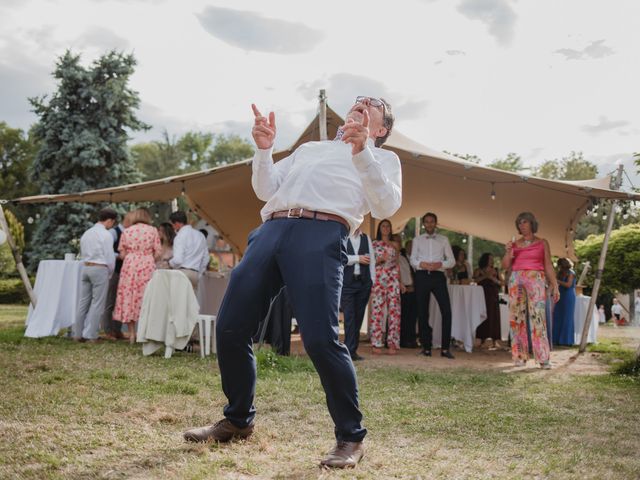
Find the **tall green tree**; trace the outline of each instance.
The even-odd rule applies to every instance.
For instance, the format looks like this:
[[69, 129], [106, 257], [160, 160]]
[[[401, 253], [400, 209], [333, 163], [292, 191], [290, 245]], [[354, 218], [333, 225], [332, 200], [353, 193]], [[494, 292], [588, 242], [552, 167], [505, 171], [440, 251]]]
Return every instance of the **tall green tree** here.
[[[603, 292], [626, 292], [640, 288], [640, 224], [625, 225], [611, 233], [605, 267], [603, 272], [601, 288]], [[584, 240], [575, 241], [576, 253], [581, 260], [589, 260], [593, 267], [587, 276], [587, 285], [593, 285], [595, 266], [597, 266], [604, 239], [603, 235], [592, 235]]]
[[523, 165], [522, 159], [518, 154], [514, 153], [508, 153], [504, 159], [497, 159], [492, 162], [488, 164], [488, 166], [494, 168], [514, 172], [518, 172], [526, 168], [524, 164]]
[[183, 173], [184, 156], [182, 151], [179, 147], [177, 141], [165, 129], [162, 141], [155, 141], [137, 144], [131, 147], [131, 155], [138, 169], [141, 173], [142, 179], [146, 181], [176, 175]]
[[598, 169], [596, 164], [584, 159], [582, 152], [571, 152], [568, 157], [564, 157], [560, 160], [555, 159], [546, 161], [539, 166], [532, 169], [532, 175], [544, 178], [560, 180], [585, 180], [597, 178]]
[[37, 192], [37, 188], [30, 182], [29, 173], [36, 151], [37, 146], [33, 138], [26, 134], [20, 129], [11, 128], [4, 122], [0, 122], [0, 195], [5, 199], [11, 199], [32, 194]]
[[[100, 57], [89, 67], [82, 66], [79, 56], [67, 51], [57, 62], [53, 75], [58, 82], [57, 89], [49, 100], [46, 96], [29, 99], [39, 120], [33, 131], [40, 144], [33, 166], [33, 180], [44, 194], [75, 192], [124, 184], [137, 181], [139, 176], [126, 145], [129, 132], [150, 128], [136, 117], [135, 112], [140, 103], [138, 94], [129, 87], [128, 83], [136, 64], [134, 56], [112, 51]], [[78, 204], [56, 204], [46, 208], [37, 226], [32, 242], [30, 268], [34, 269], [40, 259], [59, 258], [74, 245], [84, 230], [90, 226], [100, 205]]]
[[179, 138], [171, 137], [165, 130], [162, 141], [137, 144], [130, 148], [137, 167], [141, 171], [144, 180], [149, 180], [186, 173], [229, 164], [252, 157], [254, 152], [253, 146], [246, 140], [236, 135], [228, 135], [199, 132], [188, 132]]
[[236, 135], [228, 135], [220, 134], [215, 137], [215, 143], [211, 152], [208, 158], [208, 162], [207, 166], [210, 168], [229, 164], [248, 159], [254, 155], [254, 150], [253, 145], [246, 140]]
[[210, 150], [214, 141], [214, 136], [212, 133], [194, 132], [187, 132], [177, 141], [177, 146], [183, 158], [182, 163], [182, 169], [185, 173], [199, 171], [208, 167], [208, 158], [210, 154]]
[[[39, 189], [30, 181], [30, 172], [38, 146], [33, 134], [23, 132], [21, 129], [11, 128], [6, 122], [0, 122], [0, 199], [10, 199], [37, 194]], [[13, 212], [20, 221], [27, 224], [26, 238], [30, 238], [33, 229], [31, 225], [27, 223], [27, 218], [35, 216], [38, 209], [35, 205], [12, 205]]]

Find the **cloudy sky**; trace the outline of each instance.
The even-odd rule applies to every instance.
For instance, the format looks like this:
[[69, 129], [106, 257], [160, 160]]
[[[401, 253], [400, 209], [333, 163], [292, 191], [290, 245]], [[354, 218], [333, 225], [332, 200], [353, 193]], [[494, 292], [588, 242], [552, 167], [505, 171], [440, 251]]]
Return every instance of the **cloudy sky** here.
[[514, 151], [530, 166], [579, 151], [599, 165], [602, 175], [614, 169], [616, 161], [624, 161], [636, 186], [640, 186], [631, 155], [640, 149], [640, 27], [640, 2], [633, 0], [405, 0], [401, 2], [328, 0], [315, 4], [303, 1], [213, 0], [0, 0], [0, 119], [15, 127], [26, 128], [35, 121], [26, 97], [51, 93], [56, 86], [50, 75], [57, 58], [67, 49], [80, 54], [87, 64], [111, 48], [134, 54], [139, 63], [131, 84], [140, 94], [142, 105], [139, 117], [155, 127], [133, 141], [159, 139], [163, 129], [178, 135], [190, 129], [248, 136], [252, 117], [249, 103], [256, 102], [262, 110], [275, 110], [279, 129], [277, 147], [287, 147], [315, 115], [319, 88], [326, 88], [329, 105], [342, 115], [357, 95], [384, 96], [395, 106], [398, 130], [419, 142], [436, 149], [480, 156], [486, 163]]

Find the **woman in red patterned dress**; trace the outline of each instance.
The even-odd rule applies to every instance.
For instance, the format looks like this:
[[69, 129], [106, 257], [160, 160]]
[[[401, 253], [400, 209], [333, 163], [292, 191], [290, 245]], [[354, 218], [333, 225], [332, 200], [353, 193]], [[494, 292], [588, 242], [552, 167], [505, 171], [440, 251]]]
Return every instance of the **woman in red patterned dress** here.
[[113, 318], [128, 325], [130, 342], [134, 344], [136, 336], [136, 323], [139, 317], [144, 291], [156, 267], [155, 260], [161, 253], [161, 244], [157, 229], [151, 225], [151, 217], [147, 209], [141, 208], [133, 212], [130, 227], [123, 232], [119, 246], [119, 250], [123, 263], [118, 286], [116, 302]]
[[400, 281], [400, 271], [398, 261], [399, 250], [400, 246], [393, 240], [391, 222], [386, 219], [379, 222], [376, 239], [373, 243], [376, 265], [376, 276], [372, 290], [372, 328], [371, 332], [372, 352], [376, 354], [380, 354], [384, 345], [384, 338], [385, 325], [387, 334], [386, 341], [389, 355], [395, 355], [400, 347], [400, 293], [406, 288]]

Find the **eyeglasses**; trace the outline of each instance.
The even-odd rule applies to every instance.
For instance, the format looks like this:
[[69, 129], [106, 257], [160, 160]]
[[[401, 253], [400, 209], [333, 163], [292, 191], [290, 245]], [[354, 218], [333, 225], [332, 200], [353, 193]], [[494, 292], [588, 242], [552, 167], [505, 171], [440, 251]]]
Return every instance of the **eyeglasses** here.
[[377, 98], [364, 96], [357, 96], [355, 102], [356, 103], [363, 103], [368, 100], [369, 105], [370, 105], [376, 108], [382, 108], [383, 112], [384, 110], [384, 102], [381, 100]]

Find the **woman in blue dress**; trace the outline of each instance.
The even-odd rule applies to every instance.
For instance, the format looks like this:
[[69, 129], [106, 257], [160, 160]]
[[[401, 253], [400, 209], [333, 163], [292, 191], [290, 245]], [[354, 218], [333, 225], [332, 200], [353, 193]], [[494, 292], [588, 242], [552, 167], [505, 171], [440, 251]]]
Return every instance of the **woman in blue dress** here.
[[572, 264], [570, 260], [566, 258], [560, 258], [557, 263], [558, 267], [557, 280], [559, 287], [560, 295], [560, 299], [555, 306], [553, 318], [553, 343], [556, 345], [566, 345], [570, 346], [574, 344], [574, 314], [576, 298], [575, 286], [576, 278], [575, 273], [572, 269]]

